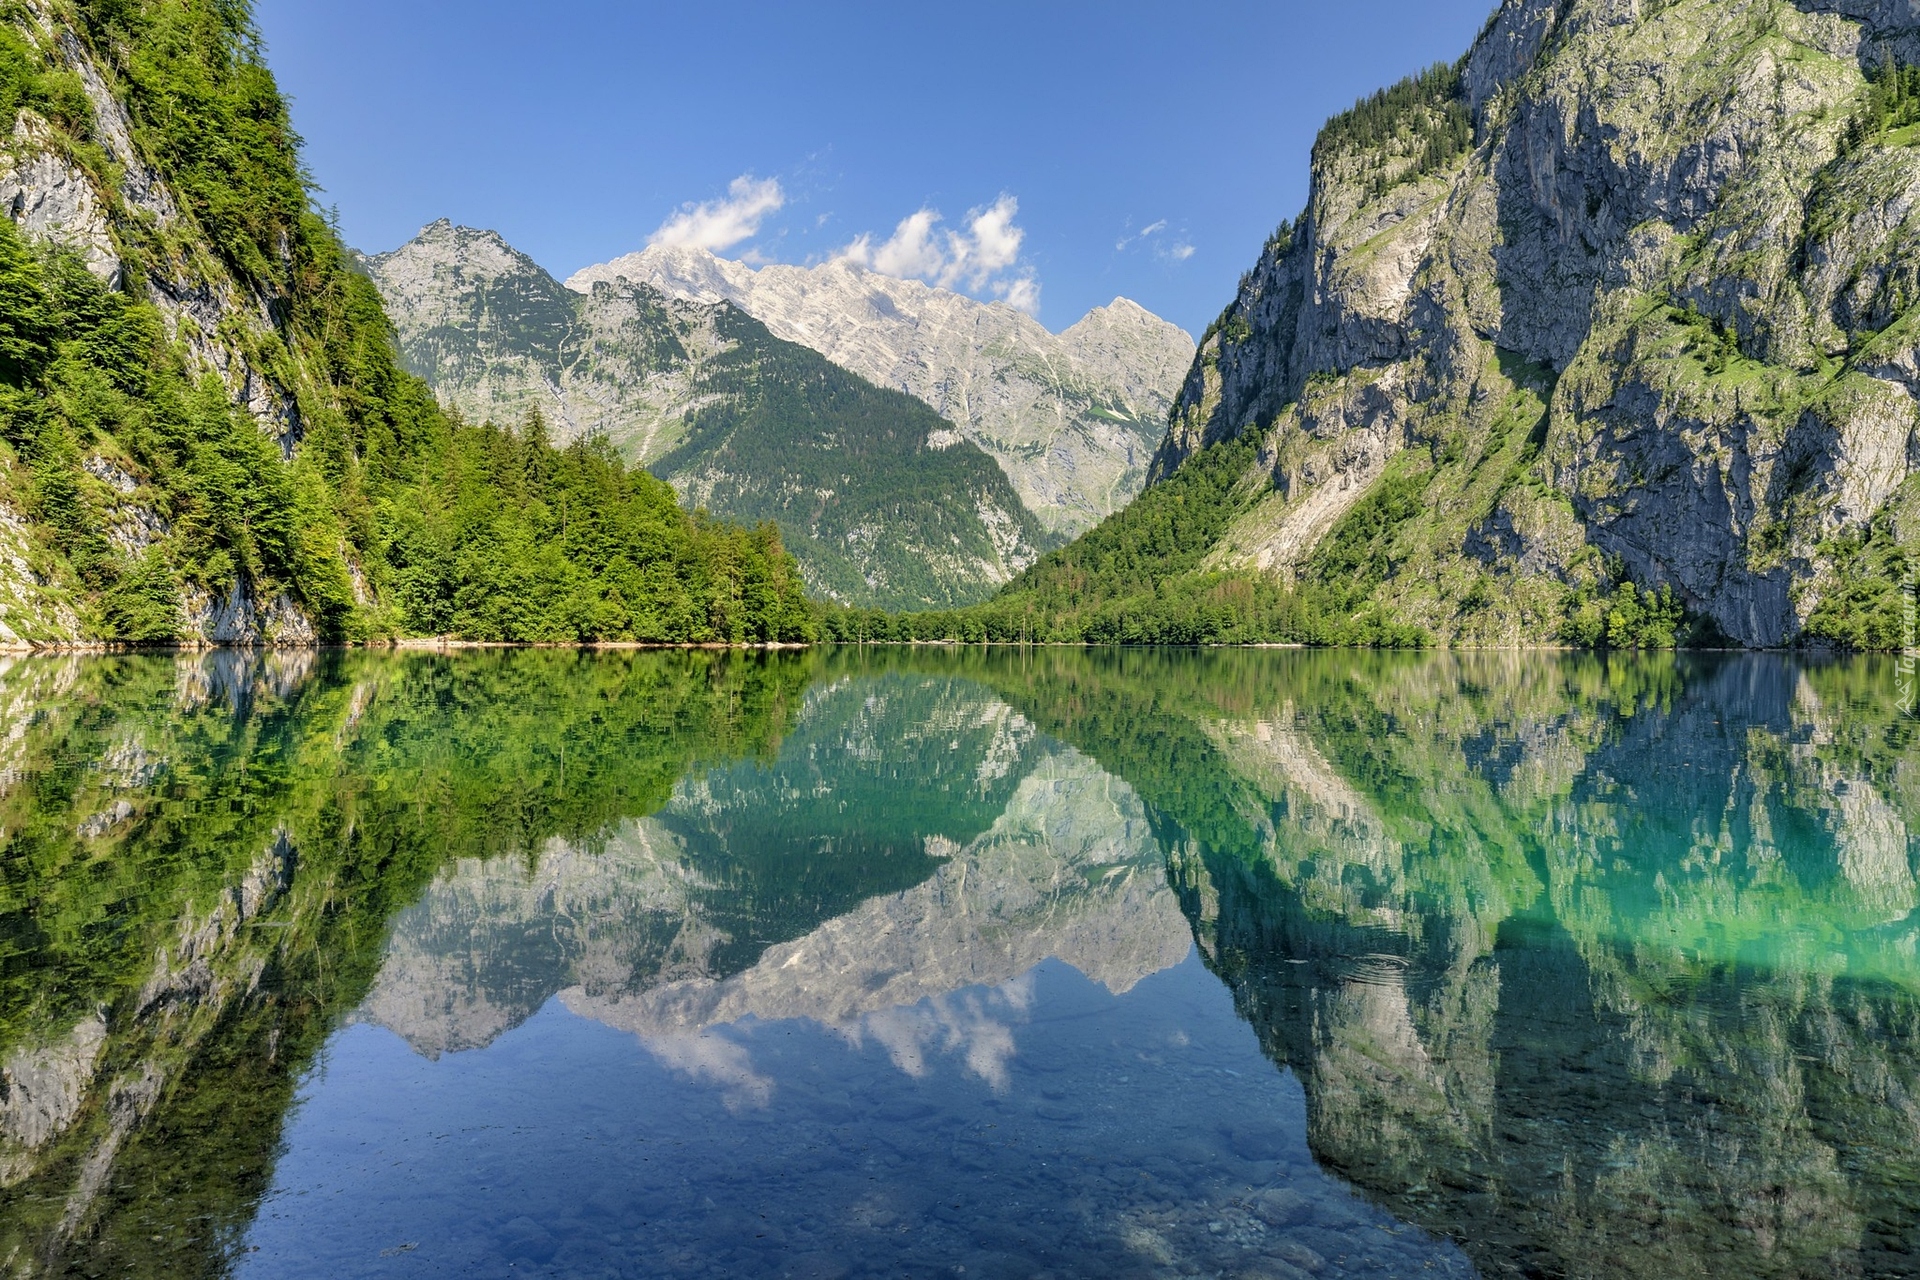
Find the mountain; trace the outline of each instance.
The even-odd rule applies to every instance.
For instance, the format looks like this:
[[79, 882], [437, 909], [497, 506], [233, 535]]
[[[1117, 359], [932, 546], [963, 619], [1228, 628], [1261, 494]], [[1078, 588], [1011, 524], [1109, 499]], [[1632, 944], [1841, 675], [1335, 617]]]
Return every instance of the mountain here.
[[811, 267], [769, 265], [758, 269], [693, 248], [656, 246], [576, 273], [566, 284], [580, 293], [619, 280], [650, 284], [667, 295], [703, 302], [730, 301], [786, 340], [805, 345], [879, 385], [897, 388], [924, 401], [1000, 464], [1028, 507], [1050, 531], [1076, 535], [1119, 509], [1139, 492], [1194, 346], [1188, 333], [1121, 297], [1056, 336], [1018, 310], [837, 261]]
[[621, 278], [572, 292], [497, 235], [440, 221], [398, 250], [361, 261], [387, 301], [405, 360], [448, 404], [474, 420], [516, 421], [537, 408], [569, 440], [598, 434], [669, 481], [688, 501], [734, 520], [777, 523], [813, 591], [845, 603], [901, 609], [951, 606], [980, 600], [1029, 564], [1052, 541], [993, 461], [916, 398], [873, 385], [798, 344], [785, 341], [729, 302], [690, 302]]
[[448, 421], [424, 386], [400, 367], [380, 300], [312, 204], [285, 104], [263, 64], [244, 0], [137, 1], [79, 6], [24, 0], [0, 11], [0, 244], [0, 647], [107, 641], [293, 645], [443, 633], [484, 640], [805, 640], [814, 628], [797, 571], [775, 534], [694, 517], [665, 485], [593, 444], [559, 449], [537, 432], [504, 432]]
[[1387, 89], [1329, 124], [1314, 147], [1309, 207], [1274, 235], [1201, 345], [1154, 466], [1155, 489], [1091, 540], [1037, 566], [996, 608], [1045, 615], [1058, 636], [1391, 640], [1424, 637], [1466, 644], [1816, 643], [1886, 648], [1912, 642], [1901, 593], [1920, 563], [1920, 289], [1915, 282], [1920, 182], [1920, 15], [1905, 3], [1744, 0], [1506, 0], [1465, 59]]

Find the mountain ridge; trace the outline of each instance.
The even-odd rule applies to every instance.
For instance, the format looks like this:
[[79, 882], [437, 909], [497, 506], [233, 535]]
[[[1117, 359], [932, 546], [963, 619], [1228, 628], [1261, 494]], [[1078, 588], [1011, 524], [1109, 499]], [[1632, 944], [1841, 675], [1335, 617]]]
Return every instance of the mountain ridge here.
[[903, 280], [838, 260], [810, 266], [776, 264], [754, 267], [693, 248], [657, 246], [576, 272], [565, 284], [578, 292], [625, 277], [693, 301], [729, 301], [766, 324], [776, 335], [808, 346], [872, 382], [915, 394], [999, 463], [1030, 510], [1052, 531], [1077, 534], [1124, 506], [1142, 487], [1179, 380], [1194, 351], [1190, 335], [1126, 298], [1095, 309], [1058, 335], [1006, 304], [981, 301], [916, 280]]
[[396, 251], [359, 260], [388, 302], [406, 363], [450, 406], [473, 420], [515, 421], [536, 410], [554, 423], [563, 439], [604, 438], [675, 486], [686, 501], [732, 520], [778, 525], [811, 590], [841, 603], [898, 608], [952, 607], [981, 599], [1019, 572], [1052, 542], [994, 463], [916, 398], [870, 384], [800, 344], [787, 342], [726, 301], [707, 303], [668, 296], [643, 281], [598, 281], [585, 294], [567, 289], [496, 233], [456, 226], [443, 218]]

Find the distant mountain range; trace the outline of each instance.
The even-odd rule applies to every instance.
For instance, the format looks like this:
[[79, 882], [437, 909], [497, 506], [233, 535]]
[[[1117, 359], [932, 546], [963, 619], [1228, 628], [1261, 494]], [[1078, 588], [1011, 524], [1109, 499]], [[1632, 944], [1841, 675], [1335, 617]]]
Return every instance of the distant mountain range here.
[[1140, 490], [1193, 345], [1184, 331], [1121, 299], [1057, 336], [1017, 310], [845, 265], [752, 268], [695, 250], [657, 248], [576, 274], [565, 286], [496, 234], [437, 222], [397, 251], [362, 260], [389, 305], [405, 362], [469, 419], [516, 422], [538, 408], [562, 439], [597, 432], [718, 516], [777, 523], [814, 591], [850, 604], [916, 609], [982, 600], [1052, 546], [1118, 510]]
[[731, 302], [786, 340], [803, 344], [881, 386], [902, 390], [924, 401], [1000, 464], [1031, 511], [1049, 530], [1075, 536], [1126, 505], [1145, 484], [1148, 464], [1165, 437], [1169, 407], [1194, 358], [1194, 342], [1184, 331], [1123, 297], [1098, 308], [1057, 336], [1021, 312], [914, 281], [896, 279], [841, 260], [810, 267], [770, 265], [758, 269], [696, 249], [659, 246], [575, 273], [566, 286], [581, 293], [620, 280], [650, 284], [671, 296], [705, 303]]
[[623, 279], [572, 292], [497, 235], [440, 222], [396, 252], [362, 261], [388, 301], [406, 363], [469, 419], [516, 423], [537, 408], [562, 440], [597, 432], [678, 488], [687, 500], [733, 520], [776, 523], [814, 593], [851, 604], [914, 609], [964, 604], [989, 594], [1058, 540], [1030, 513], [998, 465], [920, 401], [853, 375], [804, 346], [784, 341], [732, 304], [687, 301]]

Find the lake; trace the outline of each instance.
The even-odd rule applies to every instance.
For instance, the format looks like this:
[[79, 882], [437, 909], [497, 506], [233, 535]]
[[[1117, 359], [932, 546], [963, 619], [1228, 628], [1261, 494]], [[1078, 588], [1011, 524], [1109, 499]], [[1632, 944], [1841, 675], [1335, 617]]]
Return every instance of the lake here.
[[1894, 662], [1751, 656], [837, 649], [802, 653], [222, 653], [0, 661], [0, 1276], [311, 1277], [1853, 1277], [1920, 1276], [1920, 725], [1898, 710]]

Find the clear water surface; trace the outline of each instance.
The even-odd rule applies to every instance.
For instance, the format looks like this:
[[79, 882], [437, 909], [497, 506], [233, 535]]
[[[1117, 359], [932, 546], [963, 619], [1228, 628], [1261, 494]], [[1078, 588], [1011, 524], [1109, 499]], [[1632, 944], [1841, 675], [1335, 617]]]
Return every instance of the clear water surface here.
[[1566, 1277], [1920, 1276], [1920, 742], [1895, 705], [1892, 663], [1741, 657], [838, 650], [805, 654], [294, 654], [18, 660], [0, 667], [0, 1276]]

